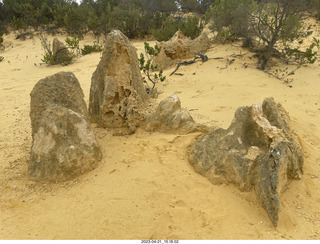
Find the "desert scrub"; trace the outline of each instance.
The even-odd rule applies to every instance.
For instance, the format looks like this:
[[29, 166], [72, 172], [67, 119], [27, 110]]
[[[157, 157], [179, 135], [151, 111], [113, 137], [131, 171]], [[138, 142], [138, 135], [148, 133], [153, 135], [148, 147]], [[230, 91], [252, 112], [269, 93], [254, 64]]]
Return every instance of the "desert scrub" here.
[[[68, 37], [65, 40], [67, 47], [59, 50], [54, 54], [52, 50], [51, 43], [50, 43], [45, 35], [41, 33], [39, 36], [44, 53], [42, 61], [48, 65], [54, 65], [58, 64], [65, 65], [71, 64], [74, 59], [75, 58], [79, 56], [80, 56], [79, 39], [77, 35], [74, 35], [72, 38]], [[61, 55], [60, 51], [61, 52], [70, 52], [67, 50], [71, 50], [70, 54]]]
[[41, 32], [39, 36], [41, 43], [41, 45], [44, 51], [43, 59], [40, 60], [48, 65], [54, 65], [55, 63], [51, 47], [51, 45], [46, 36], [42, 33]]
[[[158, 65], [153, 65], [152, 62], [154, 58], [155, 57], [159, 54], [161, 50], [160, 46], [156, 45], [153, 47], [150, 46], [149, 43], [145, 42], [144, 43], [145, 56], [142, 52], [140, 55], [139, 62], [140, 66], [140, 70], [142, 70], [146, 77], [143, 77], [143, 82], [146, 84], [147, 88], [147, 93], [152, 93], [154, 89], [157, 82], [163, 82], [166, 78], [166, 76], [163, 76], [163, 70], [156, 72]], [[152, 87], [150, 88], [146, 79], [147, 76], [148, 81], [152, 83]]]
[[250, 27], [250, 19], [253, 12], [257, 5], [254, 0], [218, 0], [206, 11], [206, 19], [209, 23], [211, 21], [212, 23], [209, 28], [213, 31], [217, 31], [217, 35], [216, 37], [217, 41], [222, 43], [231, 42], [236, 40], [240, 37], [245, 39], [248, 38]]
[[163, 24], [162, 28], [153, 29], [152, 32], [153, 37], [158, 41], [167, 41], [179, 30], [186, 36], [192, 38], [190, 39], [194, 39], [200, 35], [202, 30], [203, 30], [203, 25], [201, 19], [200, 19], [196, 16], [190, 16], [183, 20], [176, 20], [169, 17], [167, 17]]
[[[290, 48], [289, 45], [286, 45], [284, 50], [282, 50], [282, 54], [285, 60], [290, 61], [296, 62], [300, 65], [305, 64], [313, 64], [317, 59], [318, 52], [320, 47], [320, 39], [313, 37], [313, 40], [309, 47], [304, 50], [303, 51], [300, 47]], [[299, 45], [303, 43], [302, 39], [299, 43]]]
[[72, 51], [72, 55], [74, 58], [79, 56], [80, 54], [79, 42], [80, 42], [79, 38], [77, 34], [74, 34], [72, 38], [68, 37], [65, 40], [66, 43], [69, 50], [70, 49]]
[[82, 55], [86, 55], [94, 52], [101, 52], [102, 50], [102, 46], [98, 45], [99, 44], [95, 44], [93, 45], [84, 45], [84, 48], [82, 49], [81, 50]]

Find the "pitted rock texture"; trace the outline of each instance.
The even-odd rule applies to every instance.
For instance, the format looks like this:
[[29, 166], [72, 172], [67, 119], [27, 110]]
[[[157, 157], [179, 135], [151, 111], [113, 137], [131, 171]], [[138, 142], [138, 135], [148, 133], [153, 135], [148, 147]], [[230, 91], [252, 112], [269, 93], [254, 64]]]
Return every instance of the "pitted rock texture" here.
[[96, 140], [88, 118], [86, 105], [83, 99], [84, 95], [80, 86], [79, 82], [71, 72], [61, 72], [52, 76], [41, 79], [35, 86], [31, 93], [31, 109], [30, 113], [32, 129], [32, 136], [33, 140], [32, 144], [29, 171], [29, 176], [36, 181], [53, 182], [65, 181], [71, 179], [95, 168], [103, 156]]
[[98, 123], [101, 127], [115, 128], [128, 127], [134, 127], [140, 124], [144, 119], [144, 115], [140, 111], [144, 106], [148, 98], [142, 78], [135, 47], [130, 42], [128, 38], [118, 30], [114, 30], [107, 35], [106, 42], [99, 65], [93, 74], [91, 82], [89, 110], [89, 114], [92, 122]]
[[270, 218], [275, 226], [277, 226], [278, 220], [278, 214], [280, 207], [279, 199], [282, 192], [286, 190], [289, 179], [297, 179], [303, 171], [303, 165], [304, 157], [302, 149], [298, 142], [295, 141], [290, 124], [290, 119], [287, 113], [280, 104], [276, 103], [273, 98], [266, 98], [262, 105], [256, 104], [250, 107], [241, 107], [236, 110], [234, 118], [230, 126], [227, 130], [221, 129], [214, 130], [208, 134], [198, 138], [191, 148], [190, 157], [190, 162], [197, 172], [208, 178], [212, 183], [217, 184], [225, 182], [234, 183], [241, 191], [249, 191], [254, 189], [262, 205], [267, 211]]

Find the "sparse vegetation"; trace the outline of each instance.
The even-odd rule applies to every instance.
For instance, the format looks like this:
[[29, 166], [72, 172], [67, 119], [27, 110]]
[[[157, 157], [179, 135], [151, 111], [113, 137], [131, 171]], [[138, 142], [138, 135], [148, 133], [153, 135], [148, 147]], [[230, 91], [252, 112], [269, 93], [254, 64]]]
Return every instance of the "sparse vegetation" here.
[[44, 55], [42, 61], [47, 64], [50, 65], [54, 65], [55, 63], [52, 51], [51, 44], [48, 40], [46, 36], [42, 33], [39, 36], [41, 43], [41, 45], [44, 51]]
[[[312, 42], [307, 49], [303, 51], [299, 46], [297, 47], [291, 48], [287, 45], [283, 51], [282, 49], [282, 53], [285, 59], [289, 61], [293, 61], [298, 63], [300, 65], [308, 63], [312, 64], [316, 61], [318, 57], [317, 56], [320, 46], [320, 40], [315, 38], [314, 37]], [[302, 40], [300, 44], [304, 43], [302, 42]]]
[[314, 46], [304, 51], [297, 49], [290, 49], [287, 45], [303, 35], [307, 35], [309, 31], [304, 31], [303, 25], [301, 19], [306, 10], [310, 9], [309, 1], [289, 0], [262, 0], [258, 1], [250, 0], [219, 0], [214, 3], [206, 14], [207, 20], [213, 20], [213, 24], [210, 29], [217, 31], [217, 40], [223, 43], [236, 40], [242, 38], [245, 47], [252, 47], [252, 40], [258, 40], [266, 46], [255, 50], [259, 59], [259, 68], [263, 70], [265, 69], [271, 57], [275, 54], [279, 57], [281, 57], [280, 53], [282, 52], [281, 47], [285, 47], [286, 56], [298, 56], [304, 60], [312, 63], [314, 59], [315, 53], [311, 51]]
[[186, 36], [192, 38], [190, 39], [194, 39], [199, 36], [203, 28], [203, 24], [201, 20], [196, 16], [190, 16], [185, 19], [176, 19], [169, 17], [166, 18], [161, 28], [154, 29], [152, 30], [152, 34], [158, 42], [159, 41], [167, 41], [179, 30]]
[[264, 70], [268, 62], [271, 57], [277, 43], [280, 42], [284, 45], [287, 45], [288, 42], [292, 42], [295, 38], [299, 37], [302, 26], [300, 16], [302, 12], [302, 9], [298, 1], [280, 0], [273, 1], [261, 1], [256, 12], [254, 16], [253, 27], [255, 36], [256, 36], [266, 44], [266, 48], [261, 52], [259, 57], [260, 61], [260, 68]]
[[99, 44], [95, 44], [93, 45], [84, 45], [84, 48], [82, 49], [81, 50], [82, 55], [86, 55], [94, 52], [101, 52], [102, 50], [102, 46], [98, 45]]
[[[22, 34], [26, 32], [30, 32], [30, 28], [37, 30], [40, 28], [54, 30], [52, 29], [63, 28], [70, 36], [77, 34], [80, 39], [87, 31], [92, 31], [97, 38], [102, 34], [106, 34], [113, 29], [118, 29], [130, 38], [142, 37], [146, 35], [150, 35], [155, 29], [162, 29], [168, 16], [178, 10], [177, 1], [173, 0], [123, 0], [119, 1], [109, 0], [100, 0], [96, 1], [88, 0], [83, 0], [79, 6], [75, 1], [63, 0], [41, 0], [41, 4], [38, 0], [3, 0], [3, 5], [0, 1], [0, 19], [5, 25], [9, 25], [21, 36], [27, 36]], [[214, 0], [199, 1], [195, 0], [179, 1], [184, 11], [203, 12]], [[190, 18], [186, 22], [182, 28], [193, 37], [197, 30], [193, 30], [194, 26], [196, 29], [201, 26], [193, 24], [195, 20]]]
[[[291, 48], [289, 44], [307, 32], [302, 24], [302, 16], [308, 12], [320, 18], [320, 0], [308, 0], [304, 1], [296, 0], [176, 0], [123, 0], [119, 1], [111, 0], [82, 0], [80, 5], [74, 1], [64, 0], [42, 0], [40, 5], [39, 0], [3, 0], [0, 4], [0, 30], [5, 30], [5, 26], [10, 26], [17, 34], [17, 38], [25, 39], [32, 29], [37, 30], [41, 29], [53, 31], [58, 28], [62, 28], [71, 36], [77, 35], [78, 40], [86, 33], [91, 30], [99, 42], [99, 36], [107, 33], [113, 29], [118, 29], [130, 38], [137, 38], [152, 34], [157, 41], [168, 41], [178, 29], [184, 34], [194, 40], [203, 30], [203, 15], [206, 11], [206, 19], [212, 23], [210, 28], [218, 33], [216, 38], [220, 42], [224, 43], [241, 39], [244, 46], [248, 47], [257, 52], [259, 60], [259, 68], [264, 70], [274, 53], [281, 58], [300, 59], [302, 64], [306, 62], [312, 63], [315, 59], [317, 50], [313, 46], [301, 52], [301, 48]], [[74, 56], [83, 55], [99, 50], [99, 46], [86, 46], [82, 49], [73, 47], [71, 42], [70, 49], [74, 52]], [[264, 47], [257, 49], [252, 49], [257, 39]], [[44, 59], [50, 63], [52, 58], [47, 51]], [[182, 10], [177, 14], [177, 10]]]
[[77, 35], [75, 33], [72, 38], [68, 37], [67, 37], [65, 41], [70, 51], [71, 49], [72, 55], [74, 58], [79, 56], [80, 55], [80, 51], [79, 44], [80, 41]]
[[211, 24], [210, 29], [217, 32], [217, 41], [224, 43], [230, 41], [234, 41], [240, 37], [245, 39], [249, 38], [250, 24], [250, 20], [254, 10], [257, 8], [257, 3], [253, 0], [217, 0], [206, 13], [206, 17], [207, 21], [212, 20], [213, 23]]
[[[143, 82], [146, 84], [148, 93], [152, 93], [154, 89], [157, 82], [163, 82], [166, 78], [166, 76], [163, 76], [163, 70], [156, 72], [157, 68], [158, 68], [157, 65], [153, 65], [152, 60], [153, 62], [154, 57], [158, 56], [161, 50], [160, 46], [156, 45], [153, 47], [150, 46], [149, 43], [145, 42], [144, 43], [145, 56], [142, 52], [140, 55], [139, 61], [140, 65], [140, 70], [142, 70], [146, 77], [143, 77]], [[152, 87], [150, 88], [149, 84], [148, 86], [148, 81], [152, 83]]]
[[[76, 35], [71, 39], [69, 37], [65, 40], [68, 47], [69, 48], [60, 50], [55, 54], [54, 54], [52, 49], [51, 44], [47, 38], [42, 32], [39, 36], [43, 50], [44, 50], [44, 55], [42, 61], [48, 65], [57, 65], [55, 64], [66, 65], [71, 64], [74, 58], [78, 56], [80, 52], [79, 45], [79, 40]], [[68, 49], [69, 49], [73, 50], [72, 55], [67, 55], [69, 54], [63, 55], [58, 55], [60, 51], [61, 52], [66, 52], [67, 50]]]

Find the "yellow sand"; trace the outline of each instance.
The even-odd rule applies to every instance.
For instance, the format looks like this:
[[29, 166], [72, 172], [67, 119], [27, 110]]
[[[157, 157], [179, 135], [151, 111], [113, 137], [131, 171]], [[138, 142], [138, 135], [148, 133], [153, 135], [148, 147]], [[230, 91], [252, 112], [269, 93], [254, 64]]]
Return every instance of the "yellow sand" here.
[[[165, 82], [157, 85], [160, 93], [157, 102], [173, 94], [177, 94], [181, 100], [183, 107], [187, 107], [197, 122], [218, 127], [227, 128], [231, 122], [235, 111], [238, 107], [262, 102], [264, 98], [272, 96], [289, 112], [295, 132], [299, 135], [305, 154], [305, 171], [301, 180], [293, 181], [281, 198], [281, 206], [278, 227], [273, 227], [265, 211], [257, 202], [254, 192], [241, 192], [233, 185], [214, 185], [193, 170], [188, 161], [188, 148], [199, 134], [180, 135], [176, 134], [148, 133], [140, 129], [133, 135], [122, 137], [112, 136], [112, 131], [99, 128], [94, 129], [97, 139], [103, 150], [103, 161], [97, 169], [72, 181], [60, 184], [40, 184], [28, 180], [27, 169], [31, 144], [31, 131], [29, 115], [30, 93], [34, 86], [42, 77], [51, 75], [60, 71], [72, 71], [79, 80], [88, 104], [91, 77], [100, 59], [100, 52], [79, 58], [74, 64], [65, 67], [40, 65], [43, 52], [38, 37], [24, 41], [14, 40], [14, 34], [5, 37], [6, 51], [0, 54], [6, 58], [0, 65], [0, 239], [220, 239], [320, 239], [320, 132], [318, 128], [320, 120], [320, 75], [319, 62], [297, 69], [290, 87], [281, 81], [263, 72], [256, 69], [256, 59], [238, 43], [223, 45], [214, 44], [207, 54], [209, 58], [224, 57], [219, 60], [210, 60], [203, 64], [199, 62], [185, 67], [181, 66], [178, 72], [185, 75], [168, 77], [173, 68], [164, 72], [168, 76]], [[88, 36], [79, 44], [93, 44], [93, 38]], [[139, 54], [143, 47], [143, 41], [134, 41]], [[275, 68], [285, 69], [286, 65], [277, 63]], [[64, 40], [66, 36], [57, 35], [60, 40]], [[230, 66], [227, 59], [235, 61]]]

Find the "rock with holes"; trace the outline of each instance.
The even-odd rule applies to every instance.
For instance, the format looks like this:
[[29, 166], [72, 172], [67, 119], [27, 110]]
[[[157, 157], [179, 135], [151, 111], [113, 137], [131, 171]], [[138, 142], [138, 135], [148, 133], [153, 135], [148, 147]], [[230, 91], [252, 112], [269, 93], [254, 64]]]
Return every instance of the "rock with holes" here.
[[225, 182], [234, 183], [240, 190], [247, 191], [254, 189], [260, 202], [267, 211], [270, 218], [275, 226], [277, 226], [280, 205], [279, 200], [281, 193], [285, 191], [289, 179], [294, 179], [299, 178], [302, 172], [304, 158], [302, 148], [294, 138], [290, 124], [290, 120], [288, 115], [281, 105], [276, 103], [273, 98], [268, 98], [264, 100], [263, 105], [257, 104], [250, 107], [241, 107], [236, 110], [234, 119], [228, 129], [217, 129], [197, 139], [193, 145], [190, 154], [190, 163], [194, 166], [195, 170], [206, 177], [215, 184], [219, 184]]
[[139, 125], [144, 120], [144, 116], [142, 110], [148, 98], [142, 78], [135, 47], [130, 42], [126, 36], [117, 29], [107, 35], [105, 45], [100, 62], [96, 70], [93, 74], [91, 82], [89, 112], [92, 121], [103, 127], [115, 128], [128, 127], [133, 128]]
[[187, 133], [197, 131], [205, 130], [205, 127], [195, 123], [192, 117], [186, 109], [182, 109], [180, 100], [177, 95], [173, 95], [160, 102], [155, 112], [147, 117], [146, 121], [146, 125], [145, 127], [147, 131], [173, 132], [182, 132]]
[[30, 113], [32, 129], [32, 144], [29, 171], [30, 177], [36, 181], [53, 182], [63, 181], [71, 179], [95, 168], [102, 157], [101, 151], [96, 140], [88, 118], [88, 115], [83, 93], [78, 80], [71, 72], [61, 72], [52, 76], [41, 79], [35, 86], [31, 93], [31, 104]]
[[72, 60], [72, 55], [69, 51], [68, 49], [63, 42], [60, 41], [56, 38], [54, 38], [52, 46], [52, 54], [54, 59], [54, 63], [57, 64], [61, 64], [65, 65], [70, 63]]

